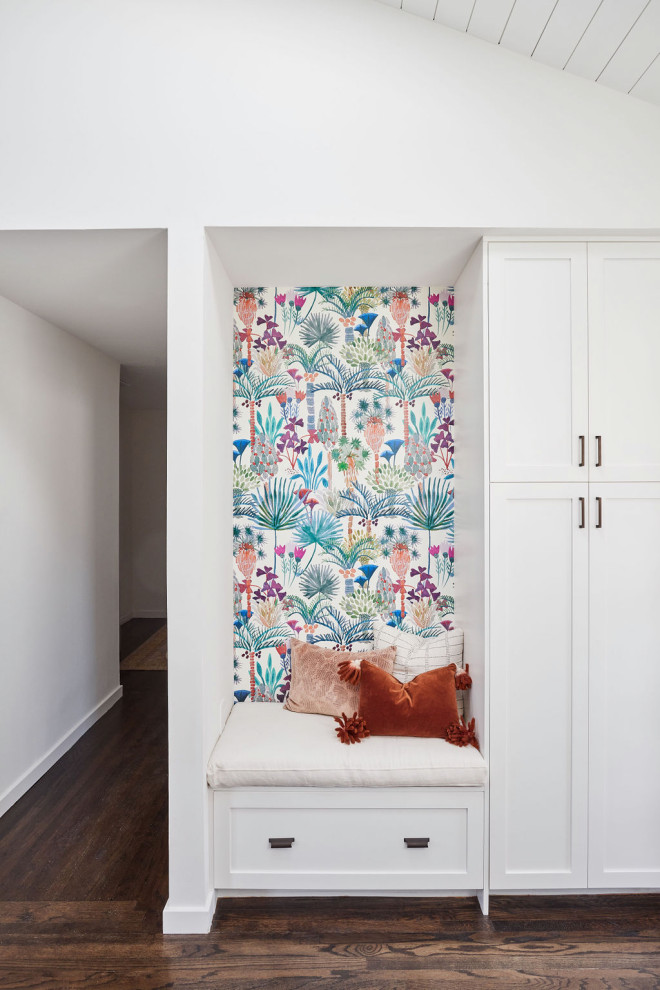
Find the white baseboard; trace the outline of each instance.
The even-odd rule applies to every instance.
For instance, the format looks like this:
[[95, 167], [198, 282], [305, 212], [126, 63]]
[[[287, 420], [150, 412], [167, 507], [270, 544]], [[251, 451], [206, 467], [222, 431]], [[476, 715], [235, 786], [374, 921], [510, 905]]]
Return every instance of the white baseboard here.
[[210, 931], [217, 901], [215, 890], [211, 889], [208, 893], [204, 904], [198, 906], [182, 905], [175, 905], [169, 899], [165, 906], [162, 920], [164, 934], [206, 934]]
[[135, 609], [132, 613], [132, 618], [148, 618], [167, 619], [167, 610], [157, 609], [152, 610], [148, 609]]
[[348, 897], [381, 897], [407, 899], [414, 898], [475, 898], [479, 899], [482, 892], [476, 889], [408, 890], [375, 890], [371, 889], [355, 890], [333, 889], [329, 890], [295, 889], [276, 889], [218, 888], [215, 892], [217, 898], [275, 898], [302, 897], [306, 898], [315, 897], [331, 898]]
[[13, 784], [0, 795], [0, 817], [29, 790], [38, 779], [44, 774], [80, 739], [82, 735], [116, 703], [122, 696], [123, 690], [120, 684], [114, 689], [53, 746], [45, 755], [38, 760]]
[[131, 611], [119, 617], [119, 624], [122, 625], [129, 621], [134, 617], [132, 611]]

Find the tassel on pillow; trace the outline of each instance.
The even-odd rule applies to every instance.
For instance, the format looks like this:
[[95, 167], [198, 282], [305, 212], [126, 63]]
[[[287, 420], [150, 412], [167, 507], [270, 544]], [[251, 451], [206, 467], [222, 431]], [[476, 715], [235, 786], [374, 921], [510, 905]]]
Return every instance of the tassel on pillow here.
[[475, 733], [475, 720], [473, 717], [467, 725], [462, 717], [459, 721], [448, 726], [446, 733], [446, 737], [449, 742], [458, 746], [463, 746], [472, 745], [478, 749], [478, 743]]
[[466, 663], [465, 670], [456, 674], [455, 679], [455, 685], [457, 690], [466, 690], [471, 688], [472, 684], [472, 679], [469, 673], [469, 664]]
[[357, 665], [354, 660], [344, 660], [338, 664], [337, 668], [340, 680], [355, 685], [359, 685], [361, 674], [361, 669], [359, 663]]
[[363, 739], [371, 735], [364, 719], [355, 712], [350, 719], [344, 712], [341, 717], [334, 716], [334, 720], [339, 724], [335, 730], [341, 743], [349, 744], [358, 743]]

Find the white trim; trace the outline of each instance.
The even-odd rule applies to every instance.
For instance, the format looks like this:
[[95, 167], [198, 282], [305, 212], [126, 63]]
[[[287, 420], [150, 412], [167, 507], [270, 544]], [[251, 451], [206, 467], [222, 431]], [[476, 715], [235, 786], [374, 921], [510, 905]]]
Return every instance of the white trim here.
[[15, 803], [78, 741], [85, 732], [120, 700], [124, 689], [120, 685], [115, 688], [78, 722], [42, 757], [33, 764], [25, 773], [0, 796], [0, 818]]
[[555, 888], [503, 889], [490, 890], [490, 896], [520, 897], [533, 896], [552, 896], [558, 898], [568, 896], [591, 896], [596, 897], [600, 895], [618, 894], [655, 894], [660, 893], [660, 887], [640, 887], [630, 886], [625, 888], [617, 887], [606, 887], [600, 888], [590, 887], [564, 888], [559, 890]]
[[212, 887], [208, 892], [205, 903], [201, 905], [173, 905], [169, 899], [163, 911], [162, 921], [164, 934], [206, 934], [210, 931], [215, 911], [217, 899], [217, 893]]
[[133, 618], [148, 618], [167, 619], [167, 611], [162, 609], [134, 609], [131, 616]]
[[476, 898], [480, 901], [482, 890], [468, 888], [415, 890], [376, 889], [366, 888], [357, 890], [353, 889], [275, 889], [217, 888], [215, 893], [218, 898], [240, 898], [303, 897], [307, 898], [314, 897], [393, 897], [405, 899], [420, 898], [443, 898], [447, 897]]
[[119, 622], [120, 626], [131, 620], [134, 616], [134, 614], [131, 610], [120, 617]]

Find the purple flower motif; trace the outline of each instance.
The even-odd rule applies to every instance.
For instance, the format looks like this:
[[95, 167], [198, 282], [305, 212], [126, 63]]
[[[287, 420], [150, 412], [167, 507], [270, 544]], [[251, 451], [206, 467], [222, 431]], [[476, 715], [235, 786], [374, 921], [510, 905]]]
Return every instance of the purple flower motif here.
[[449, 560], [453, 561], [454, 559], [454, 554], [455, 550], [454, 546], [450, 545], [448, 549], [448, 554]]
[[286, 295], [284, 294], [279, 294], [275, 296], [275, 300], [277, 304], [281, 306], [285, 303], [286, 299]]
[[421, 331], [431, 328], [431, 323], [426, 320], [423, 314], [419, 313], [417, 317], [413, 317], [410, 321], [411, 325], [418, 325], [420, 331]]
[[438, 293], [435, 293], [428, 296], [428, 300], [432, 305], [436, 306], [439, 302], [440, 297]]
[[307, 298], [303, 296], [296, 295], [294, 301], [295, 308], [298, 310], [302, 309]]
[[275, 547], [275, 552], [278, 556], [282, 557], [284, 555], [285, 551], [285, 546], [283, 545], [279, 545]]
[[430, 555], [434, 557], [437, 557], [440, 551], [440, 546], [438, 545], [432, 545], [434, 546], [430, 546], [429, 551]]
[[294, 556], [295, 560], [300, 561], [304, 556], [306, 552], [304, 548], [298, 547], [294, 547]]

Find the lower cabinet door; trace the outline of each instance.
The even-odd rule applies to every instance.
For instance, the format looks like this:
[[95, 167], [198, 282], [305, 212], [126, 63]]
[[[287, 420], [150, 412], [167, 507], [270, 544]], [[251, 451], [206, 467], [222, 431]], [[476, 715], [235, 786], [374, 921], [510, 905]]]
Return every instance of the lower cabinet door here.
[[491, 687], [490, 732], [490, 828], [491, 834], [490, 881], [492, 890], [575, 888], [587, 886], [588, 647], [588, 485], [579, 483], [491, 484], [490, 511], [490, 683]]
[[591, 887], [660, 887], [660, 483], [606, 483], [591, 485], [590, 572], [590, 800], [589, 883]]

